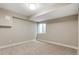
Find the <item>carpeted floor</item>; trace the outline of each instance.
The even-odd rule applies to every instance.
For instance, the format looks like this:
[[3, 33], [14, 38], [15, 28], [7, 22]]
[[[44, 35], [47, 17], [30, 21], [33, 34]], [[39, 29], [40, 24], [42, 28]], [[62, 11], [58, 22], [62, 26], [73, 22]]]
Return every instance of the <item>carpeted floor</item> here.
[[28, 43], [15, 46], [2, 49], [0, 49], [0, 54], [3, 55], [77, 55], [77, 51], [73, 49], [68, 48], [55, 45], [53, 45], [41, 42], [37, 41], [32, 41], [28, 42]]

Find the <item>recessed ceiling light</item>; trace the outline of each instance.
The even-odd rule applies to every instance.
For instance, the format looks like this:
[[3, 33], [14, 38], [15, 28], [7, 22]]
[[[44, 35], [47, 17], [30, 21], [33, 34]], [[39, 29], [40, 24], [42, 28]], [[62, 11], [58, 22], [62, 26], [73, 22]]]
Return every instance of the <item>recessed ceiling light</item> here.
[[35, 3], [27, 3], [26, 5], [30, 10], [34, 10], [38, 9], [39, 5]]

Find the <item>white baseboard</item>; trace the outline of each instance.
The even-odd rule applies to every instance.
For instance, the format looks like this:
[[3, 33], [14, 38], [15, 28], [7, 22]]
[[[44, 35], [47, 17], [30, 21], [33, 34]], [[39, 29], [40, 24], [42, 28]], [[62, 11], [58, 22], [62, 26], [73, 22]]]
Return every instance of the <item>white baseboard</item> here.
[[64, 44], [51, 41], [44, 40], [38, 39], [38, 41], [45, 42], [46, 43], [53, 44], [66, 47], [71, 48], [77, 50], [79, 49], [77, 47]]
[[[39, 41], [51, 44], [53, 44], [66, 47], [71, 48], [77, 50], [79, 49], [76, 47], [64, 44], [55, 42], [44, 40], [36, 40]], [[10, 44], [5, 45], [1, 46], [0, 45], [0, 49], [5, 48], [6, 48], [18, 45], [30, 42], [31, 41], [37, 41], [34, 39], [32, 40], [30, 40], [21, 42]]]
[[5, 45], [1, 46], [0, 45], [0, 49], [6, 48], [18, 45], [30, 42], [31, 41], [33, 40], [29, 40], [27, 41], [26, 41], [15, 43]]

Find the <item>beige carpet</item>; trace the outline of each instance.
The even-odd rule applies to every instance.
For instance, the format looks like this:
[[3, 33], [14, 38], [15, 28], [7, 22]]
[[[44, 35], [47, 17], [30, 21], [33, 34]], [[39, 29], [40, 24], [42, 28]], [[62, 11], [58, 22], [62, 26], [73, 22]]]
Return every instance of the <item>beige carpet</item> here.
[[32, 41], [28, 42], [29, 43], [19, 45], [12, 47], [1, 49], [0, 50], [0, 54], [3, 55], [76, 55], [77, 53], [77, 51], [69, 48], [59, 46], [55, 45], [53, 45], [41, 42], [37, 41]]

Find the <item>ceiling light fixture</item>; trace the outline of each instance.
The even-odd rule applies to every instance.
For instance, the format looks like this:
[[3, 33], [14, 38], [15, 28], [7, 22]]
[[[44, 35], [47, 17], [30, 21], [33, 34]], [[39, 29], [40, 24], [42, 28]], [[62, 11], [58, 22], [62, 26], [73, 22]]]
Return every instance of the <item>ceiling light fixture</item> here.
[[38, 4], [34, 3], [29, 3], [25, 5], [31, 10], [36, 10], [38, 8]]

